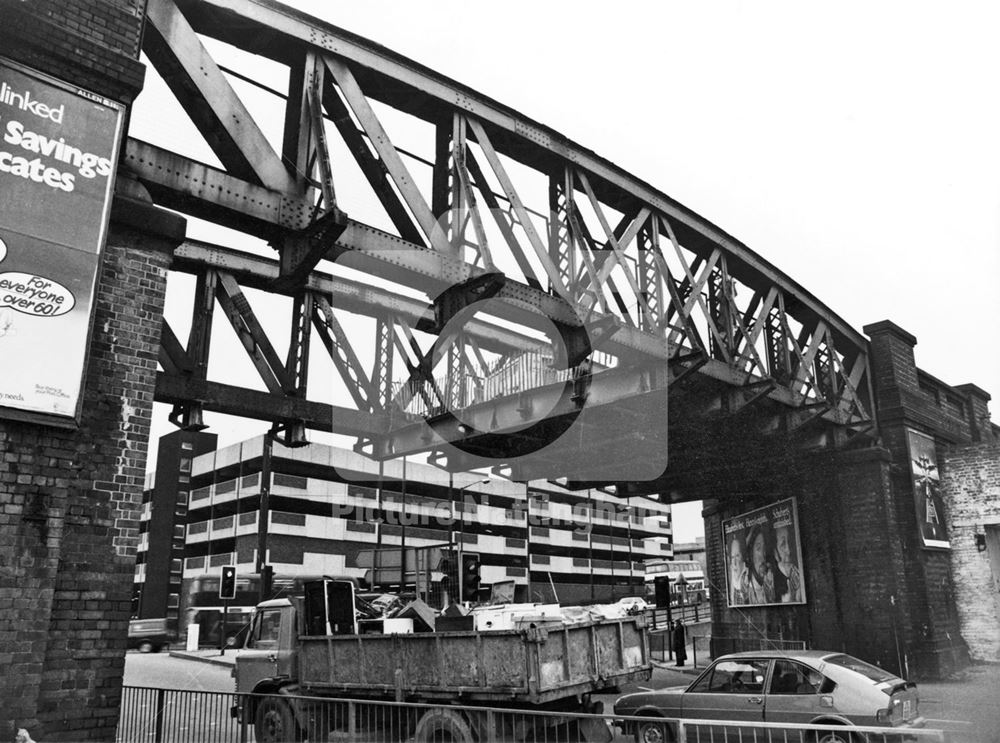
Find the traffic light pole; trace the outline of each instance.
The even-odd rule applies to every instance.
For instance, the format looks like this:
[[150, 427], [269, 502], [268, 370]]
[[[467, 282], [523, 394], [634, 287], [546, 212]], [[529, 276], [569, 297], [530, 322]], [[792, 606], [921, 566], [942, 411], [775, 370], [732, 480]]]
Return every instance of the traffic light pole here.
[[228, 631], [228, 612], [230, 601], [225, 599], [223, 602], [223, 607], [222, 620], [220, 632], [220, 655], [224, 655], [226, 647], [226, 638]]
[[219, 592], [219, 596], [223, 603], [222, 619], [220, 627], [220, 636], [219, 641], [220, 651], [220, 655], [225, 655], [226, 640], [228, 633], [228, 611], [231, 600], [235, 599], [236, 595], [236, 587], [237, 575], [235, 566], [223, 566], [220, 572]]
[[490, 478], [484, 478], [474, 482], [468, 483], [459, 490], [458, 502], [455, 504], [459, 511], [458, 563], [459, 569], [458, 601], [461, 603], [465, 600], [464, 593], [464, 564], [465, 524], [465, 507], [464, 496], [466, 489], [475, 485], [489, 484]]

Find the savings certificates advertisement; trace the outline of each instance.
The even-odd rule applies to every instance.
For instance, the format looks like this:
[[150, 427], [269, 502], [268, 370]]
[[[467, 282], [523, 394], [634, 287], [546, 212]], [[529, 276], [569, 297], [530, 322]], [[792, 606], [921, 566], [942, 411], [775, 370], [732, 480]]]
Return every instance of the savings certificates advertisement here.
[[107, 228], [123, 113], [120, 105], [0, 58], [0, 415], [13, 411], [72, 418], [77, 414], [87, 353], [97, 273]]

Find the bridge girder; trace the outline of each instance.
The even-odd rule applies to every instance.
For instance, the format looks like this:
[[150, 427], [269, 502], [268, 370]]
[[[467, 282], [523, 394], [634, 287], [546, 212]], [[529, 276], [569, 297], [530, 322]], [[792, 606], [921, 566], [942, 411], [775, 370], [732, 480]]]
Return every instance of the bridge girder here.
[[[391, 400], [393, 359], [406, 362], [426, 407], [461, 401], [457, 378], [434, 382], [435, 359], [421, 345], [447, 331], [446, 365], [452, 376], [489, 373], [503, 362], [548, 345], [558, 366], [558, 345], [580, 336], [603, 360], [592, 372], [595, 388], [631, 389], [620, 381], [655, 363], [667, 391], [703, 378], [721, 386], [718, 407], [730, 411], [762, 404], [849, 434], [871, 424], [873, 411], [865, 338], [793, 280], [721, 229], [605, 159], [503, 105], [362, 38], [268, 0], [150, 0], [146, 51], [223, 165], [222, 169], [132, 138], [126, 143], [125, 162], [158, 204], [263, 238], [279, 253], [275, 262], [240, 251], [190, 242], [176, 251], [174, 269], [199, 276], [187, 347], [164, 325], [160, 400], [174, 402], [180, 422], [195, 426], [198, 406], [250, 415], [271, 410], [279, 421], [357, 435], [367, 449], [381, 457], [437, 448], [439, 441], [422, 441], [406, 409], [414, 395]], [[268, 92], [284, 110], [284, 133], [278, 156], [229, 82], [253, 78], [216, 62], [199, 38], [212, 38], [288, 66], [288, 90]], [[248, 394], [255, 402], [242, 407], [230, 389], [207, 381], [212, 310], [220, 303], [269, 391]], [[358, 417], [339, 413], [328, 426], [319, 424], [307, 398], [309, 343], [313, 329], [353, 395]], [[506, 275], [485, 316], [474, 317], [457, 332], [432, 322], [434, 305], [448, 289], [502, 270]], [[339, 136], [384, 212], [384, 228], [349, 219], [352, 191], [335, 182], [343, 169], [333, 161], [331, 142]], [[286, 361], [241, 294], [241, 284], [294, 298]], [[424, 158], [400, 147], [385, 119], [385, 107], [403, 113], [432, 132], [433, 150]], [[345, 313], [376, 318], [376, 331], [369, 339], [352, 335]], [[526, 390], [502, 390], [494, 409], [524, 407]], [[530, 204], [538, 180], [547, 185], [541, 212]], [[377, 280], [368, 284], [343, 278], [341, 268], [358, 271]], [[432, 167], [429, 185], [413, 175], [414, 162]], [[374, 356], [370, 376], [358, 359]], [[477, 402], [462, 412], [478, 421]], [[604, 404], [625, 406], [626, 395]], [[457, 424], [448, 435], [461, 442]], [[207, 400], [216, 391], [226, 402]]]

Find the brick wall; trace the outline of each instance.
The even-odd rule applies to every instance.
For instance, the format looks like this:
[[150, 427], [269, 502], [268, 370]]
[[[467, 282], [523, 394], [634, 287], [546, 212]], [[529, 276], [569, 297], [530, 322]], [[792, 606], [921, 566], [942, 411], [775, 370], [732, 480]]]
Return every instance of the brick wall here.
[[0, 53], [49, 74], [124, 103], [130, 103], [141, 89], [144, 77], [144, 67], [138, 60], [145, 0], [0, 0]]
[[[991, 565], [991, 551], [977, 546], [977, 534], [985, 544], [988, 525], [1000, 528], [1000, 445], [989, 443], [951, 449], [945, 453], [943, 464], [943, 493], [948, 506], [947, 520], [952, 546], [951, 574], [954, 585], [954, 599], [960, 622], [961, 634], [973, 658], [985, 661], [1000, 661], [1000, 576]], [[994, 566], [1000, 562], [994, 555]]]
[[[961, 666], [969, 660], [961, 634], [983, 638], [983, 653], [995, 656], [998, 636], [996, 584], [989, 595], [983, 593], [983, 581], [990, 581], [989, 562], [974, 547], [967, 520], [1000, 524], [1000, 504], [995, 503], [1000, 467], [996, 460], [996, 431], [988, 420], [988, 394], [973, 385], [951, 387], [915, 366], [915, 337], [887, 320], [864, 328], [871, 338], [870, 359], [877, 403], [879, 445], [851, 452], [803, 453], [793, 440], [759, 461], [748, 462], [713, 486], [720, 497], [705, 504], [705, 526], [715, 635], [757, 638], [803, 639], [813, 647], [851, 652], [913, 678], [939, 677]], [[729, 609], [726, 605], [725, 559], [721, 531], [722, 521], [750, 510], [793, 496], [798, 505], [807, 605]], [[915, 512], [907, 429], [922, 431], [935, 439], [945, 498], [946, 517], [956, 526], [952, 550], [924, 548]], [[983, 442], [963, 459], [945, 452], [975, 441]], [[979, 570], [965, 570], [970, 559]]]
[[[906, 643], [897, 622], [905, 608], [901, 603], [904, 558], [896, 524], [891, 522], [892, 500], [889, 482], [890, 453], [882, 448], [854, 452], [814, 454], [798, 453], [791, 467], [787, 458], [764, 491], [727, 501], [721, 500], [706, 508], [706, 540], [712, 586], [713, 635], [720, 636], [805, 640], [809, 647], [851, 652], [893, 670], [904, 665], [895, 651], [897, 638]], [[807, 599], [806, 605], [728, 609], [725, 592], [726, 581], [721, 521], [786, 498], [794, 498], [797, 504], [803, 560], [802, 569]]]
[[[147, 205], [118, 197], [98, 279], [91, 347], [82, 396], [81, 424], [77, 430], [0, 420], [0, 601], [5, 608], [0, 617], [0, 739], [12, 739], [16, 727], [26, 727], [36, 740], [112, 740], [117, 722], [138, 525], [169, 251], [183, 233], [183, 220], [164, 218]], [[145, 2], [139, 0], [0, 0], [0, 55], [128, 105], [142, 88], [144, 69], [138, 59]], [[160, 237], [140, 237], [132, 228], [148, 225], [166, 228]], [[59, 363], [57, 348], [51, 362]]]
[[4, 460], [0, 468], [0, 604], [14, 609], [0, 615], [4, 674], [0, 675], [0, 737], [13, 736], [14, 727], [27, 727], [37, 740], [108, 740], [114, 737], [130, 605], [139, 512], [144, 476], [166, 276], [169, 253], [147, 239], [141, 248], [137, 236], [113, 226], [99, 279], [93, 341], [85, 383], [80, 430], [65, 430], [0, 420]]
[[[920, 538], [913, 496], [910, 456], [906, 431], [911, 428], [934, 438], [944, 490], [947, 474], [943, 465], [944, 454], [950, 447], [967, 445], [973, 441], [994, 442], [996, 433], [988, 419], [989, 394], [974, 385], [951, 386], [916, 367], [914, 348], [918, 339], [891, 322], [883, 321], [863, 328], [871, 339], [871, 360], [878, 404], [879, 431], [882, 445], [890, 452], [891, 521], [897, 526], [902, 554], [900, 633], [906, 638], [907, 658], [911, 673], [932, 676], [945, 673], [967, 662], [966, 649], [960, 637], [955, 585], [952, 578], [954, 550], [925, 548]], [[951, 507], [945, 496], [946, 521]]]

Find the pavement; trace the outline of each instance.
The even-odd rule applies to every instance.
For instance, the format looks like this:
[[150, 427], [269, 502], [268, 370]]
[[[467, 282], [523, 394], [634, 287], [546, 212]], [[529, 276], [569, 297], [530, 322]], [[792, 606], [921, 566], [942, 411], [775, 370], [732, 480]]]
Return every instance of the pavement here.
[[219, 649], [200, 649], [196, 651], [172, 650], [168, 651], [170, 656], [195, 661], [229, 667], [235, 666], [235, 657], [241, 652], [237, 649], [228, 648], [224, 654], [220, 654]]
[[[974, 664], [943, 680], [918, 682], [920, 708], [929, 728], [945, 730], [952, 734], [949, 740], [953, 743], [1000, 743], [1000, 664], [994, 663]], [[708, 657], [698, 657], [696, 665], [691, 661], [679, 668], [671, 661], [652, 660], [654, 668], [652, 677], [648, 682], [622, 689], [621, 693], [689, 684], [695, 676], [701, 673], [711, 661]], [[197, 651], [170, 650], [171, 656], [198, 662], [232, 667], [240, 650], [228, 649], [222, 655], [218, 649], [201, 649]], [[605, 704], [605, 709], [609, 710], [619, 694], [599, 696]]]

